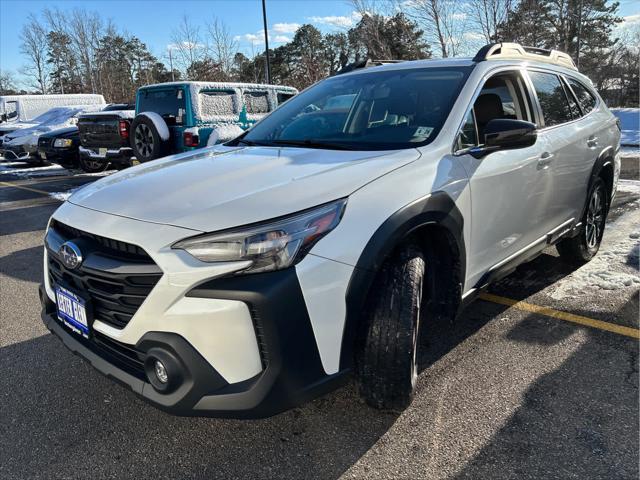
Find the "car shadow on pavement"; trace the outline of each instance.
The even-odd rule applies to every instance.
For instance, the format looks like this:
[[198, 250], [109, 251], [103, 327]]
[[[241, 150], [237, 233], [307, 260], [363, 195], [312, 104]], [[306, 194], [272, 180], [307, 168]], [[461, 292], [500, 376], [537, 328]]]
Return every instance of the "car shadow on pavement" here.
[[3, 275], [14, 278], [18, 280], [29, 282], [40, 283], [43, 269], [43, 246], [38, 246], [15, 251], [0, 258], [0, 271]]
[[[46, 226], [51, 215], [59, 205], [57, 201], [43, 204], [17, 208], [5, 211], [0, 211], [0, 237], [17, 234], [31, 232], [43, 231]], [[36, 199], [41, 197], [40, 194]]]
[[[508, 340], [547, 347], [555, 344], [576, 342], [580, 345], [555, 369], [539, 377], [526, 391], [519, 407], [506, 423], [466, 466], [457, 478], [638, 478], [639, 399], [638, 394], [638, 342], [634, 339], [530, 314], [507, 334]], [[579, 314], [594, 317], [596, 312], [584, 311]]]

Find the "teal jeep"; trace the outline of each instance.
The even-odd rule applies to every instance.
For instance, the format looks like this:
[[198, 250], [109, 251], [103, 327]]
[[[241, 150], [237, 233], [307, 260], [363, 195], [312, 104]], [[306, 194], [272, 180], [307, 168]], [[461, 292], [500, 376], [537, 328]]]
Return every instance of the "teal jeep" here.
[[231, 140], [297, 93], [295, 88], [284, 86], [236, 83], [174, 82], [145, 86], [138, 89], [136, 97], [136, 115], [131, 125], [130, 136], [133, 152], [138, 161], [145, 162], [171, 154], [183, 152]]

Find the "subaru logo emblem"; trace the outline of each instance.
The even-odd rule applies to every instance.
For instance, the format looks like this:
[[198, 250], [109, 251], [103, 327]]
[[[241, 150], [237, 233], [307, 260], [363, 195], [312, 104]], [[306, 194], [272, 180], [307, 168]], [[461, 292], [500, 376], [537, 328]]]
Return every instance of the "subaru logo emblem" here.
[[78, 246], [71, 241], [67, 241], [61, 245], [58, 251], [59, 256], [62, 262], [66, 268], [70, 269], [74, 269], [80, 266], [83, 260], [82, 254]]

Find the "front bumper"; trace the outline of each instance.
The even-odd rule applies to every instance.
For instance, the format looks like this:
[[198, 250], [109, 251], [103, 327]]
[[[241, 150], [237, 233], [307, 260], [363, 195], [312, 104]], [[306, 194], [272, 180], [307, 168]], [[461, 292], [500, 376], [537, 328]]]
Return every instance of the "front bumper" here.
[[[93, 339], [87, 340], [73, 333], [57, 320], [55, 305], [49, 298], [44, 287], [40, 289], [43, 323], [73, 352], [88, 360], [98, 371], [126, 385], [137, 394], [158, 408], [176, 415], [245, 418], [261, 418], [270, 416], [293, 407], [335, 388], [347, 380], [347, 369], [328, 376], [324, 371], [300, 286], [294, 268], [281, 271], [243, 276], [215, 278], [194, 288], [186, 295], [190, 298], [232, 300], [245, 303], [251, 313], [258, 341], [263, 370], [252, 378], [237, 383], [228, 383], [198, 352], [185, 338], [173, 332], [148, 332], [134, 345], [127, 345], [109, 339], [108, 343], [116, 353], [100, 347], [101, 334], [96, 332]], [[140, 370], [118, 358], [117, 349], [133, 351], [143, 365], [158, 349], [166, 351], [176, 357], [183, 370], [180, 385], [172, 392], [164, 394], [156, 390]]]
[[58, 148], [52, 147], [45, 148], [39, 147], [37, 153], [37, 157], [42, 160], [59, 164], [63, 166], [69, 166], [76, 167], [77, 165], [78, 152], [77, 147]]

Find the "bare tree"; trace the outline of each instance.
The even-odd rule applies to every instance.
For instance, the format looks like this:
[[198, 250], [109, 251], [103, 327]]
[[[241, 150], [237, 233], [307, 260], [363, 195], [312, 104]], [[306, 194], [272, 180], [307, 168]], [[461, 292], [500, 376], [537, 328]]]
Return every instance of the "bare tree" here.
[[215, 17], [207, 24], [207, 29], [210, 36], [211, 43], [209, 48], [213, 61], [218, 64], [226, 77], [230, 76], [233, 65], [234, 56], [238, 50], [238, 42], [234, 40], [226, 24]]
[[177, 62], [185, 74], [189, 68], [196, 62], [203, 59], [205, 51], [204, 46], [201, 41], [200, 28], [192, 23], [186, 15], [184, 15], [180, 24], [172, 33], [173, 49], [177, 51], [178, 55]]
[[469, 12], [474, 22], [481, 32], [486, 43], [495, 42], [499, 40], [499, 36], [498, 32], [500, 25], [508, 21], [509, 15], [514, 5], [514, 0], [469, 0]]
[[20, 72], [33, 79], [32, 85], [36, 88], [43, 94], [47, 93], [48, 89], [48, 80], [49, 68], [47, 62], [47, 30], [34, 14], [30, 14], [27, 19], [27, 23], [23, 26], [20, 38], [22, 42], [20, 48], [21, 53], [27, 57], [29, 62]]
[[440, 47], [440, 55], [444, 58], [458, 55], [460, 48], [464, 43], [467, 32], [468, 16], [464, 9], [466, 5], [454, 0], [413, 0], [407, 4], [407, 14], [418, 22], [419, 26], [424, 29], [427, 39]]
[[16, 81], [14, 75], [9, 71], [4, 70], [0, 70], [0, 95], [8, 95], [17, 93], [18, 89], [16, 85]]

